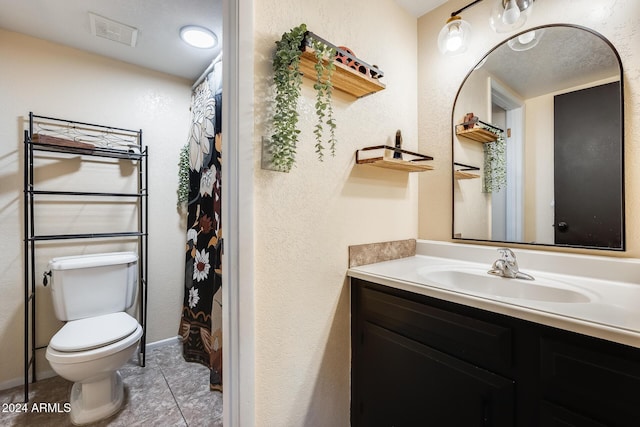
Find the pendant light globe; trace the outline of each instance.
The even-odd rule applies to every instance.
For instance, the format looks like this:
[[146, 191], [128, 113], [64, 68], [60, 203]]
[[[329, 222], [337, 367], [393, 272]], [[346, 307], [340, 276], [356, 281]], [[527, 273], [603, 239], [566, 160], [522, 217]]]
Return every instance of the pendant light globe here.
[[448, 19], [446, 24], [441, 30], [438, 36], [438, 47], [441, 53], [448, 56], [456, 55], [465, 52], [467, 49], [471, 32], [471, 25], [460, 17], [456, 15]]

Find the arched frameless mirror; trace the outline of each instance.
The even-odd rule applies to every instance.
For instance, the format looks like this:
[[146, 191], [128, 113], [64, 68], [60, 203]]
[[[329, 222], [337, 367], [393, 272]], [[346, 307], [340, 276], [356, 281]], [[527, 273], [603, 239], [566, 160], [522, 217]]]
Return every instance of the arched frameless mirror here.
[[599, 34], [586, 28], [567, 25], [551, 25], [533, 29], [515, 36], [491, 50], [466, 77], [458, 92], [453, 110], [453, 238], [458, 239], [619, 250], [625, 250], [624, 230], [623, 111], [622, 70], [620, 58], [612, 44]]

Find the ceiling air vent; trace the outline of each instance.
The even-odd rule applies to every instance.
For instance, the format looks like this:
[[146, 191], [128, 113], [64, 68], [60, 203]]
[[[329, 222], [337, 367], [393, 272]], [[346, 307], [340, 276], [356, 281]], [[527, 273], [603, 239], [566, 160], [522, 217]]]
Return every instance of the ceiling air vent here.
[[127, 45], [133, 47], [136, 45], [138, 33], [138, 29], [89, 12], [91, 31], [94, 36], [100, 37]]

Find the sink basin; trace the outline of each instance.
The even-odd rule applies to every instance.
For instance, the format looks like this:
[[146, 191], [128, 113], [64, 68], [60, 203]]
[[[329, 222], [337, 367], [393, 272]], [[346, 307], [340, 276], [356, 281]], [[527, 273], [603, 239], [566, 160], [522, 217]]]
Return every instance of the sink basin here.
[[455, 266], [450, 268], [423, 268], [417, 273], [429, 281], [454, 290], [490, 297], [501, 297], [513, 299], [519, 299], [561, 303], [586, 303], [592, 301], [592, 297], [586, 292], [559, 281], [547, 279], [526, 280], [518, 279], [511, 279], [490, 275], [485, 270]]

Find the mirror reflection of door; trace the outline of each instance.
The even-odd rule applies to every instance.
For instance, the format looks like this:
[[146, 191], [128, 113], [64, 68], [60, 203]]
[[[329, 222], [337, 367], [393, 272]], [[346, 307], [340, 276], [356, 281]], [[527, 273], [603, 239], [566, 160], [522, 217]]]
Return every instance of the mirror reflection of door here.
[[622, 156], [620, 95], [620, 81], [554, 96], [554, 146], [555, 244], [608, 247], [620, 247], [622, 243], [622, 219], [621, 215], [622, 197]]

